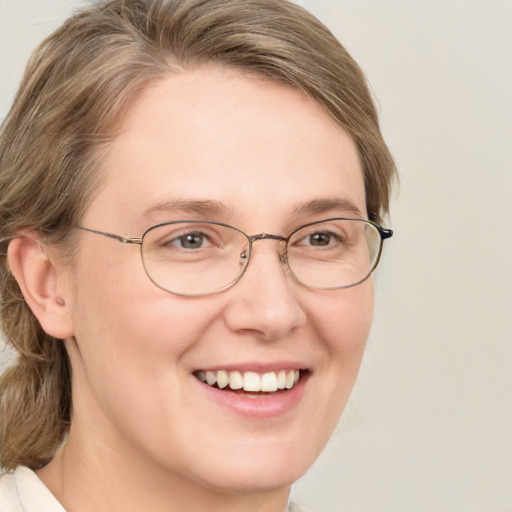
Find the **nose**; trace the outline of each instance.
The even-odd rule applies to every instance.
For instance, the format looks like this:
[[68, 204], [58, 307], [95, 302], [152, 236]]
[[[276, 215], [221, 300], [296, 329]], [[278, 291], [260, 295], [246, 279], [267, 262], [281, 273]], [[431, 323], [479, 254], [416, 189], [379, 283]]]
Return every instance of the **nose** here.
[[225, 322], [229, 329], [235, 332], [250, 334], [261, 339], [270, 341], [282, 338], [304, 323], [306, 319], [306, 314], [298, 298], [299, 286], [291, 277], [284, 264], [280, 253], [277, 249], [278, 242], [277, 237], [273, 240], [268, 240], [254, 244], [252, 252], [250, 262], [241, 280], [230, 291], [230, 299], [225, 311]]

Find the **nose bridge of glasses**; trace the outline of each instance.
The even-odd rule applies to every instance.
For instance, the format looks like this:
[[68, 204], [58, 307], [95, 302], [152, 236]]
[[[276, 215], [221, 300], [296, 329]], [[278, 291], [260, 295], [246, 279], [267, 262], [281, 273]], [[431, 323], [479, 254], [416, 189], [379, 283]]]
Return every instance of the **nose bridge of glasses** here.
[[279, 250], [279, 258], [282, 265], [286, 268], [288, 268], [288, 257], [286, 253], [286, 243], [288, 239], [286, 237], [279, 235], [273, 235], [269, 233], [259, 233], [255, 235], [248, 236], [251, 249], [254, 243], [260, 240], [274, 240], [278, 242]]
[[[280, 235], [275, 235], [267, 233], [260, 233], [254, 235], [248, 236], [251, 249], [254, 242], [262, 240], [274, 240], [278, 242], [279, 246], [279, 254], [281, 262], [287, 267], [287, 261], [286, 246], [287, 238]], [[246, 257], [243, 255], [242, 253], [242, 257]]]
[[286, 238], [280, 235], [276, 235], [265, 233], [259, 233], [261, 234], [257, 234], [249, 236], [249, 241], [254, 242], [260, 240], [274, 240], [281, 241], [286, 240]]

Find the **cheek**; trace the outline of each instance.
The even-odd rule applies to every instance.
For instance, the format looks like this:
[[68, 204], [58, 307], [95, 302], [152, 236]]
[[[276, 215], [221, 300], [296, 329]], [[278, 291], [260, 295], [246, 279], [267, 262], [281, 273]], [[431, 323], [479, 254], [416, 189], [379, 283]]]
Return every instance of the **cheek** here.
[[[71, 350], [74, 383], [75, 419], [78, 424], [91, 418], [107, 432], [113, 427], [119, 431], [127, 431], [142, 444], [152, 445], [152, 439], [145, 439], [148, 429], [155, 431], [155, 438], [166, 439], [164, 432], [171, 432], [176, 424], [173, 414], [178, 410], [188, 410], [188, 399], [183, 385], [186, 381], [187, 356], [199, 343], [215, 316], [213, 301], [201, 303], [178, 299], [154, 286], [145, 275], [138, 276], [135, 283], [132, 275], [117, 271], [105, 272], [101, 269], [94, 277], [83, 282], [77, 289], [76, 336], [76, 350]], [[167, 426], [158, 431], [158, 424]]]
[[349, 398], [357, 377], [373, 317], [373, 283], [370, 279], [355, 287], [318, 294], [315, 299], [315, 308], [310, 310], [311, 326], [314, 330], [316, 342], [315, 353], [318, 357], [311, 383], [315, 386], [313, 390], [314, 399], [307, 414], [308, 434], [314, 445], [314, 452], [317, 456], [331, 435]]
[[159, 363], [175, 366], [179, 357], [185, 353], [204, 330], [210, 316], [208, 311], [199, 312], [188, 304], [181, 303], [165, 292], [161, 292], [149, 282], [147, 286], [125, 286], [118, 280], [114, 293], [97, 287], [93, 287], [91, 283], [80, 292], [80, 311], [76, 316], [76, 337], [83, 356], [89, 356], [89, 360], [108, 365], [106, 361], [116, 361], [116, 370], [124, 366], [126, 370], [133, 370], [152, 378]]
[[[214, 315], [212, 302], [192, 305], [189, 301], [178, 298], [157, 288], [145, 274], [137, 248], [116, 244], [107, 255], [104, 247], [98, 246], [94, 259], [84, 251], [76, 271], [76, 296], [74, 312], [75, 335], [78, 351], [75, 363], [84, 367], [87, 379], [92, 386], [101, 380], [112, 390], [131, 387], [133, 393], [164, 378], [161, 368], [174, 368], [206, 328]], [[172, 384], [166, 374], [167, 385]]]
[[357, 286], [335, 292], [336, 296], [322, 303], [320, 309], [322, 317], [321, 326], [322, 335], [329, 347], [330, 354], [334, 362], [341, 358], [352, 356], [359, 360], [362, 356], [370, 330], [373, 318], [374, 286], [371, 278]]
[[326, 297], [320, 309], [321, 313], [321, 321], [317, 322], [319, 337], [326, 356], [319, 368], [319, 372], [323, 379], [323, 395], [326, 402], [318, 401], [323, 404], [322, 425], [330, 425], [328, 430], [334, 427], [347, 402], [357, 377], [366, 345], [373, 318], [373, 302], [374, 292], [373, 281], [369, 279], [358, 286], [335, 292], [335, 297]]

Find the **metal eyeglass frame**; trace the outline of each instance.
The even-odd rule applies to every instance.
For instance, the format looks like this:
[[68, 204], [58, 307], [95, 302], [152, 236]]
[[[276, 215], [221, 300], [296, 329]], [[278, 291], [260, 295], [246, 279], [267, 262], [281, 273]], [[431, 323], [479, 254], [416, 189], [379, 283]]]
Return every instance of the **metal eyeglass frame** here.
[[[349, 288], [364, 282], [372, 273], [379, 263], [383, 246], [383, 241], [393, 236], [393, 230], [384, 228], [375, 222], [366, 219], [354, 218], [335, 217], [312, 222], [301, 225], [290, 232], [287, 237], [266, 233], [250, 235], [235, 227], [222, 222], [206, 220], [181, 220], [164, 222], [153, 225], [148, 228], [138, 237], [128, 237], [79, 226], [77, 228], [84, 231], [113, 239], [123, 244], [132, 244], [140, 246], [141, 257], [144, 269], [149, 279], [159, 288], [174, 295], [190, 297], [211, 295], [224, 291], [233, 286], [241, 279], [249, 265], [253, 242], [261, 240], [275, 240], [284, 244], [285, 249], [281, 255], [282, 260], [296, 281], [306, 288], [316, 290], [329, 290]], [[247, 238], [248, 244], [247, 252], [241, 254], [241, 258], [246, 258], [247, 262], [239, 276], [227, 285], [210, 292], [189, 294], [175, 291], [168, 289], [156, 282], [146, 268], [143, 252], [143, 243], [145, 235], [155, 229], [166, 225], [181, 224], [181, 223], [218, 225], [232, 229], [242, 234]], [[332, 287], [316, 287], [305, 284], [296, 276], [288, 264], [287, 249], [290, 238], [298, 231], [304, 228], [327, 222], [340, 220], [345, 221], [356, 221], [371, 225], [380, 233], [380, 242], [378, 251], [374, 262], [367, 274], [357, 282], [347, 285]]]

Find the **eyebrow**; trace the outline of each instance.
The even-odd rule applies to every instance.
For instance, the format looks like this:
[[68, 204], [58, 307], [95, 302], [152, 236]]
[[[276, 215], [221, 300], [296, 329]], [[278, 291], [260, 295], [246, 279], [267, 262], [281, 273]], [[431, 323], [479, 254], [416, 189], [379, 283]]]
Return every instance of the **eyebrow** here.
[[226, 216], [230, 213], [230, 209], [224, 204], [215, 200], [193, 200], [169, 199], [153, 205], [144, 210], [140, 216], [140, 220], [144, 220], [150, 218], [154, 215], [160, 213], [169, 213], [176, 212], [193, 214], [207, 217], [212, 215], [219, 216]]
[[344, 198], [318, 198], [320, 199], [315, 199], [305, 202], [299, 204], [295, 210], [295, 214], [304, 214], [311, 213], [318, 214], [327, 213], [331, 211], [339, 211], [346, 212], [350, 214], [353, 214], [359, 218], [364, 218], [364, 216], [360, 209], [351, 200]]
[[[205, 218], [220, 217], [229, 217], [232, 213], [232, 209], [220, 201], [214, 200], [189, 200], [174, 198], [157, 203], [144, 210], [140, 216], [140, 220], [145, 220], [150, 219], [157, 214], [180, 213], [185, 214], [198, 215]], [[359, 218], [365, 218], [360, 210], [351, 200], [344, 198], [319, 198], [305, 202], [299, 203], [292, 213], [295, 215], [320, 214], [331, 212], [340, 212], [352, 214]]]

